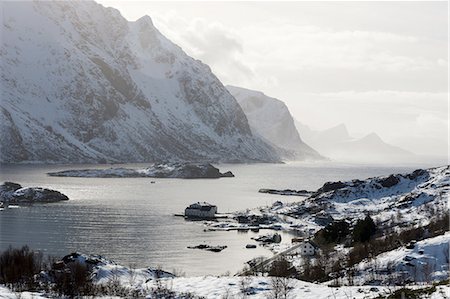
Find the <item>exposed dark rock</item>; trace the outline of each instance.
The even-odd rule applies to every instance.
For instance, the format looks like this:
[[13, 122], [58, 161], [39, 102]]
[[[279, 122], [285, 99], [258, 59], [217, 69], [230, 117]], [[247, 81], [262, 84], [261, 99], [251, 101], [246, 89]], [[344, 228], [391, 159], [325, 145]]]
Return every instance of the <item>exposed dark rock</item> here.
[[407, 179], [408, 178], [411, 180], [413, 180], [417, 178], [417, 177], [424, 176], [429, 176], [429, 174], [426, 170], [422, 169], [418, 169], [413, 172], [407, 175]]
[[282, 236], [276, 233], [272, 235], [267, 235], [257, 237], [259, 238], [254, 238], [254, 240], [259, 242], [266, 243], [280, 243], [282, 238], [280, 237]]
[[400, 181], [400, 180], [397, 176], [393, 175], [391, 175], [387, 177], [380, 180], [379, 182], [383, 187], [388, 188], [393, 186], [399, 183]]
[[0, 186], [0, 194], [2, 194], [4, 192], [13, 192], [23, 187], [19, 184], [11, 182], [5, 182], [4, 184]]
[[236, 219], [238, 223], [249, 224], [256, 226], [263, 224], [266, 225], [275, 223], [277, 221], [276, 217], [270, 215], [264, 214], [262, 215], [237, 215]]
[[336, 190], [341, 189], [347, 186], [346, 184], [340, 181], [336, 182], [326, 182], [322, 187], [317, 190], [316, 194], [319, 194], [327, 192]]
[[214, 246], [203, 244], [199, 244], [201, 245], [193, 246], [189, 246], [186, 248], [193, 249], [200, 249], [213, 252], [220, 252], [228, 247], [226, 246]]
[[230, 171], [226, 171], [228, 172], [222, 173], [221, 177], [234, 177], [234, 174]]
[[323, 211], [322, 211], [318, 213], [317, 213], [314, 218], [314, 222], [319, 225], [324, 226], [325, 226], [333, 222], [334, 221], [333, 217], [329, 214]]

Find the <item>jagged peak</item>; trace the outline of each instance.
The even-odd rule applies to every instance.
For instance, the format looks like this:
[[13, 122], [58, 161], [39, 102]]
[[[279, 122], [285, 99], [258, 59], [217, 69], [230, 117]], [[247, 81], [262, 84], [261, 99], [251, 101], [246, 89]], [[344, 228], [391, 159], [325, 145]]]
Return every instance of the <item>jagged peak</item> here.
[[153, 22], [150, 16], [146, 15], [145, 15], [140, 18], [136, 20], [136, 23], [142, 25], [152, 27], [154, 27]]
[[371, 132], [371, 133], [367, 135], [360, 139], [363, 140], [369, 140], [374, 141], [383, 142], [383, 141], [379, 135], [374, 132]]
[[322, 132], [329, 133], [333, 133], [334, 135], [336, 134], [340, 136], [345, 136], [346, 138], [350, 138], [350, 136], [348, 132], [348, 130], [345, 124], [343, 123], [341, 123]]
[[254, 97], [264, 101], [270, 100], [270, 102], [275, 103], [288, 109], [286, 104], [282, 101], [278, 99], [267, 95], [261, 91], [254, 90], [246, 88], [235, 86], [230, 85], [226, 85], [227, 90], [233, 95], [234, 95], [236, 99], [236, 96], [241, 95], [247, 97]]

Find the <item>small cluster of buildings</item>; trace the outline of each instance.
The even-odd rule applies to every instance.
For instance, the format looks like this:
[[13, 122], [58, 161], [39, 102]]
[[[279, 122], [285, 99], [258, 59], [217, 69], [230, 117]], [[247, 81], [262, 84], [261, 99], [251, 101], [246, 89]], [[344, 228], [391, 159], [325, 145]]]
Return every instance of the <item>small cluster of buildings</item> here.
[[[188, 206], [185, 210], [184, 215], [186, 218], [201, 219], [212, 219], [216, 218], [217, 210], [217, 206], [210, 204], [206, 202], [197, 202]], [[320, 249], [315, 243], [310, 240], [304, 239], [302, 238], [292, 239], [293, 243], [299, 244], [294, 252], [303, 256], [314, 256]], [[274, 219], [273, 219], [268, 215], [239, 215], [236, 220], [240, 223], [253, 224], [257, 225], [262, 224], [266, 224], [273, 223]], [[280, 240], [269, 240], [272, 242], [278, 243], [281, 241], [281, 237], [277, 234], [273, 235], [280, 237]]]

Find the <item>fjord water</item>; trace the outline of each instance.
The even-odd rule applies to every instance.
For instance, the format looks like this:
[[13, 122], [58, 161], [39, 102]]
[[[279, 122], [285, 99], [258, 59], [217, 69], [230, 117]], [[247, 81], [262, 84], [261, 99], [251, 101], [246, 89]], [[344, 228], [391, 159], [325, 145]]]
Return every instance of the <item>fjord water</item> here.
[[[259, 188], [298, 189], [316, 190], [326, 181], [358, 179], [412, 170], [418, 167], [383, 167], [342, 165], [329, 163], [290, 163], [286, 164], [218, 165], [221, 171], [231, 170], [235, 174], [235, 178], [185, 180], [181, 179], [121, 178], [67, 178], [46, 176], [47, 172], [68, 169], [98, 168], [102, 166], [32, 165], [1, 166], [1, 180], [17, 182], [25, 186], [37, 186], [55, 189], [69, 196], [69, 201], [50, 204], [38, 204], [0, 211], [0, 251], [11, 245], [15, 247], [27, 244], [32, 248], [54, 256], [61, 256], [76, 251], [92, 254], [100, 254], [126, 266], [133, 265], [137, 267], [159, 266], [168, 271], [177, 270], [189, 275], [196, 275], [234, 273], [241, 269], [245, 262], [256, 256], [270, 256], [271, 252], [265, 248], [245, 249], [245, 245], [254, 241], [250, 239], [259, 233], [217, 232], [205, 232], [201, 222], [191, 222], [172, 215], [182, 212], [187, 205], [197, 201], [207, 201], [218, 206], [219, 212], [231, 212], [271, 204], [276, 201], [291, 202], [302, 198], [261, 194], [257, 192]], [[229, 246], [223, 252], [215, 253], [186, 248], [201, 243]], [[145, 164], [127, 164], [122, 167], [145, 167]], [[283, 233], [284, 242], [289, 242], [290, 235]]]

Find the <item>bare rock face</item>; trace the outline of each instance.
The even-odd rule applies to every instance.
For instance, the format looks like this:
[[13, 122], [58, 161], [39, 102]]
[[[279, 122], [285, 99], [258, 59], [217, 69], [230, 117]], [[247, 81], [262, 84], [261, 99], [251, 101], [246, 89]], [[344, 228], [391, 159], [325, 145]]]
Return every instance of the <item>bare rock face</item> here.
[[57, 201], [70, 200], [67, 196], [59, 192], [54, 190], [36, 187], [23, 187], [19, 184], [10, 182], [6, 182], [2, 185], [0, 185], [0, 202], [11, 204], [19, 204], [40, 203], [59, 202]]
[[190, 57], [157, 30], [148, 16], [129, 23], [117, 10], [104, 7], [92, 1], [2, 2], [3, 19], [1, 55], [0, 126], [0, 162], [12, 163], [21, 162], [72, 163], [181, 161], [226, 161], [230, 162], [279, 161], [279, 156], [272, 146], [252, 134], [246, 116], [234, 98], [214, 75], [208, 66]]
[[227, 88], [236, 99], [242, 108], [248, 119], [252, 131], [260, 136], [266, 141], [273, 145], [284, 159], [313, 160], [323, 159], [323, 157], [303, 141], [300, 136], [295, 125], [294, 120], [287, 106], [282, 101], [268, 96], [261, 92], [233, 86], [227, 86]]

